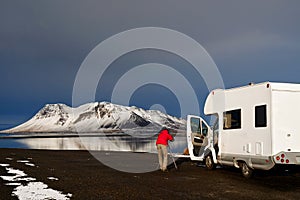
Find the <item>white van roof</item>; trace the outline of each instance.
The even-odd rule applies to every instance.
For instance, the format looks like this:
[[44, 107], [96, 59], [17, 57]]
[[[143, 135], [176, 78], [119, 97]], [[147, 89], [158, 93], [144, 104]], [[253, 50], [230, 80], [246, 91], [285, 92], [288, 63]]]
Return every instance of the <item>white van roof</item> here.
[[211, 91], [206, 100], [204, 108], [204, 114], [208, 115], [211, 114], [215, 113], [216, 110], [223, 110], [224, 108], [224, 101], [225, 95], [232, 93], [239, 92], [237, 91], [242, 92], [242, 89], [246, 91], [251, 88], [252, 89], [256, 88], [259, 90], [256, 91], [262, 91], [258, 89], [259, 88], [269, 88], [273, 91], [289, 91], [300, 92], [300, 84], [298, 83], [289, 83], [269, 82], [262, 82], [264, 83], [252, 84], [254, 83], [247, 84], [249, 85], [234, 88], [226, 89], [216, 89], [212, 91]]

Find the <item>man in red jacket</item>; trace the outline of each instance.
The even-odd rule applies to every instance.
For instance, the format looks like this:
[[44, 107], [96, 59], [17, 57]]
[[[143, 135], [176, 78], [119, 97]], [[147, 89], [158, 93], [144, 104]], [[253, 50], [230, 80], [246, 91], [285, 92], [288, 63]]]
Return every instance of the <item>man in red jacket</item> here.
[[159, 133], [157, 140], [156, 139], [156, 144], [158, 153], [158, 157], [160, 168], [163, 172], [167, 171], [167, 167], [168, 159], [167, 155], [168, 153], [167, 148], [169, 139], [171, 141], [173, 141], [173, 136], [171, 135], [170, 134], [168, 129], [164, 127]]

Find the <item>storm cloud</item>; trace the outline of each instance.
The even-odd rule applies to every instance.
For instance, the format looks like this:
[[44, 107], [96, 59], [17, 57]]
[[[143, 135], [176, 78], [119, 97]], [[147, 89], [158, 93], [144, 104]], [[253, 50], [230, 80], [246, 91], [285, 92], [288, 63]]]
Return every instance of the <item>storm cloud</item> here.
[[[55, 103], [60, 102], [72, 105], [72, 90], [77, 71], [85, 58], [96, 45], [115, 34], [130, 29], [141, 27], [162, 27], [172, 29], [183, 33], [191, 37], [203, 46], [215, 61], [222, 76], [226, 87], [245, 85], [249, 82], [276, 81], [289, 82], [299, 82], [300, 46], [300, 27], [298, 23], [300, 12], [300, 2], [295, 0], [282, 1], [276, 0], [262, 1], [258, 0], [248, 1], [233, 0], [219, 1], [137, 1], [90, 1], [68, 0], [30, 1], [5, 0], [0, 2], [0, 89], [1, 93], [0, 106], [0, 117], [1, 123], [11, 122], [18, 123], [26, 120], [46, 103]], [[133, 66], [137, 63], [141, 64], [149, 62], [166, 63], [170, 66], [175, 66], [181, 63], [181, 71], [189, 65], [170, 55], [163, 54], [159, 57], [158, 52], [150, 53], [146, 52], [136, 52], [137, 58], [130, 57], [116, 61], [115, 66]], [[193, 81], [199, 85], [198, 97], [200, 102], [204, 101], [208, 92], [202, 79]], [[107, 78], [116, 76], [119, 72], [115, 71], [107, 74]], [[97, 91], [97, 100], [106, 100], [100, 95], [101, 91]], [[142, 106], [142, 98], [138, 97], [139, 101], [132, 101]], [[107, 93], [111, 91], [102, 91]]]

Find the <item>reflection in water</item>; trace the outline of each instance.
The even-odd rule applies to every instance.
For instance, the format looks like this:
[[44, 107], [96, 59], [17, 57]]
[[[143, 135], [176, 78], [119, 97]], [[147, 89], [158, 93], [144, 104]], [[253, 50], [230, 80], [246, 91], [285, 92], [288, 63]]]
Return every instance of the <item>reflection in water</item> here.
[[[136, 137], [129, 135], [107, 136], [103, 134], [99, 135], [87, 135], [79, 137], [76, 135], [57, 134], [53, 135], [48, 134], [32, 135], [25, 134], [21, 135], [8, 135], [0, 134], [0, 148], [16, 148], [39, 149], [62, 150], [81, 150], [104, 151], [119, 151], [142, 152], [156, 152], [156, 136], [148, 137], [144, 138], [140, 137]], [[170, 143], [171, 148], [173, 153], [181, 153], [186, 146], [187, 148], [186, 137], [182, 135], [178, 136], [175, 136], [175, 141]]]
[[[135, 137], [131, 135], [118, 134], [114, 135], [96, 134], [82, 135], [80, 136], [72, 134], [30, 134], [25, 134], [12, 135], [8, 134], [0, 134], [0, 148], [13, 148], [36, 149], [61, 150], [89, 150], [92, 155], [98, 160], [107, 166], [108, 166], [117, 170], [132, 173], [141, 173], [153, 171], [159, 169], [159, 166], [156, 154], [152, 154], [157, 152], [156, 147], [156, 140], [157, 136], [141, 137], [141, 135]], [[186, 137], [182, 134], [175, 136], [175, 141], [170, 143], [170, 148], [173, 153], [182, 153], [183, 149], [187, 147]], [[133, 152], [150, 152], [146, 154], [142, 153], [130, 153]], [[172, 163], [172, 159], [169, 159], [168, 164]]]

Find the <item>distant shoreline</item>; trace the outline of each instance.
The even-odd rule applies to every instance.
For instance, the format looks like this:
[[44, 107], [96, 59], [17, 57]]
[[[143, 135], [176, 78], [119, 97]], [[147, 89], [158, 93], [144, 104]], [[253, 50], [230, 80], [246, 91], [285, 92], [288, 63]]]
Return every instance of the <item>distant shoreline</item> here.
[[54, 133], [56, 132], [51, 133], [47, 132], [48, 133], [0, 133], [0, 139], [9, 139], [28, 138], [55, 138], [60, 137], [58, 138], [71, 137], [96, 137], [94, 136], [101, 137], [117, 137], [115, 136], [121, 137], [126, 136], [130, 136], [130, 135], [122, 133], [116, 134], [98, 133], [82, 133], [78, 134], [74, 133], [59, 133], [61, 132]]

